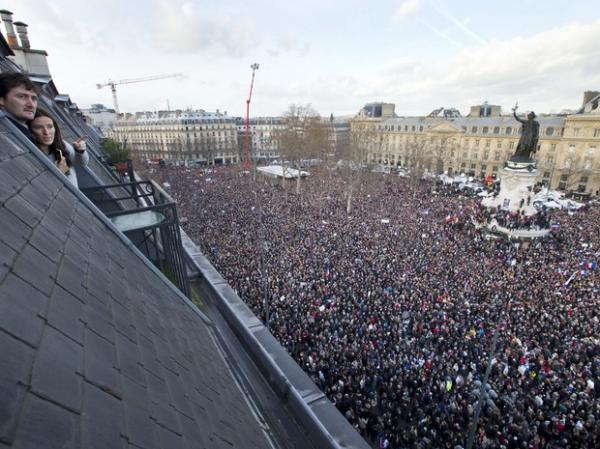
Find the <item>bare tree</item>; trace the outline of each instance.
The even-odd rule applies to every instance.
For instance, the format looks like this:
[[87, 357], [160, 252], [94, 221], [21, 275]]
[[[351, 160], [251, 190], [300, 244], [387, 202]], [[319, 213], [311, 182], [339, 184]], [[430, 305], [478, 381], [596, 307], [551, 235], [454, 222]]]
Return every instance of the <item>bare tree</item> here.
[[430, 150], [431, 156], [431, 171], [437, 175], [440, 175], [444, 173], [445, 169], [448, 165], [453, 165], [454, 162], [458, 153], [458, 144], [456, 138], [445, 136], [441, 136], [437, 137], [434, 137]]
[[296, 193], [300, 194], [301, 177], [300, 175], [303, 161], [313, 159], [322, 156], [327, 149], [329, 140], [328, 127], [322, 123], [319, 114], [309, 105], [296, 105], [292, 104], [284, 114], [285, 127], [277, 133], [277, 138], [279, 143], [281, 157], [289, 162], [282, 162], [283, 174], [285, 175], [286, 168], [290, 166], [296, 168], [298, 172], [296, 183]]
[[586, 186], [594, 183], [594, 179], [600, 175], [597, 170], [593, 170], [593, 162], [590, 158], [586, 158], [581, 154], [573, 152], [569, 152], [564, 158], [559, 166], [552, 169], [556, 170], [560, 176], [559, 180], [558, 189], [567, 192], [581, 192], [585, 191]]
[[361, 186], [363, 175], [363, 171], [367, 169], [367, 161], [369, 153], [372, 153], [379, 143], [372, 124], [367, 122], [359, 121], [352, 123], [349, 141], [338, 149], [338, 153], [341, 159], [339, 164], [346, 181], [347, 188], [346, 193], [346, 211], [349, 215], [352, 211], [354, 195], [357, 189]]
[[405, 143], [405, 157], [406, 165], [409, 171], [409, 184], [413, 191], [415, 193], [422, 178], [427, 168], [431, 167], [432, 159], [432, 154], [429, 150], [431, 147], [429, 142], [422, 136], [414, 136]]

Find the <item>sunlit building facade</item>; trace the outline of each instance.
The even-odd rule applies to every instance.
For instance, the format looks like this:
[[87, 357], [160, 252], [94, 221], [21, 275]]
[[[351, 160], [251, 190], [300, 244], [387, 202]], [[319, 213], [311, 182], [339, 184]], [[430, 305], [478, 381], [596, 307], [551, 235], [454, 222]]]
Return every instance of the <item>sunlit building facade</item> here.
[[[416, 150], [427, 160], [427, 168], [433, 173], [463, 173], [482, 178], [498, 175], [505, 162], [514, 152], [520, 137], [521, 124], [511, 115], [502, 115], [499, 106], [472, 106], [469, 116], [449, 118], [442, 116], [412, 117], [398, 117], [388, 111], [387, 116], [373, 117], [362, 109], [351, 122], [351, 132], [355, 134], [369, 129], [369, 143], [366, 148], [363, 159], [370, 163], [410, 168]], [[600, 92], [586, 92], [583, 105], [577, 113], [551, 115], [539, 114], [536, 119], [540, 124], [539, 147], [535, 155], [539, 172], [539, 182], [554, 189], [591, 195], [600, 195], [600, 109], [598, 105]], [[371, 103], [369, 110], [374, 109]]]

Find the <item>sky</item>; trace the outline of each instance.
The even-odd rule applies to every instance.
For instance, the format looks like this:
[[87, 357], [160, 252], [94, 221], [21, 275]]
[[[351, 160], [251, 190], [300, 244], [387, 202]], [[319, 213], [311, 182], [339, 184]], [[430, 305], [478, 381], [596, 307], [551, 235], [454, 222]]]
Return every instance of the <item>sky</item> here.
[[476, 0], [298, 0], [294, 1], [256, 0], [3, 0], [0, 7], [14, 12], [13, 20], [27, 23], [32, 48], [48, 51], [50, 71], [60, 92], [68, 94], [83, 109], [96, 102], [112, 107], [110, 88], [96, 89], [96, 83], [177, 73], [185, 76], [117, 86], [120, 111], [129, 112], [184, 108], [227, 111], [229, 115], [244, 116], [252, 72], [250, 65], [258, 62], [250, 116], [280, 116], [292, 105], [310, 105], [323, 116], [355, 115], [365, 103], [377, 101], [395, 103], [398, 116], [425, 115], [438, 107], [457, 108], [466, 116], [470, 106], [483, 103], [498, 104], [508, 113], [517, 100], [521, 110], [549, 113], [580, 107], [584, 90], [600, 90], [600, 11], [597, 0]]

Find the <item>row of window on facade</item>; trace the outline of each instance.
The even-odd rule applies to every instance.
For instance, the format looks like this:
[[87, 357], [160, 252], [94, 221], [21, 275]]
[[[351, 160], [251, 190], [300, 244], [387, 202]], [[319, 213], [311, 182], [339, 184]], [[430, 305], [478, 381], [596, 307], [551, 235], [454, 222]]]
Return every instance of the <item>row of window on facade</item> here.
[[[506, 127], [502, 128], [498, 126], [492, 128], [487, 126], [480, 127], [476, 126], [472, 126], [470, 130], [472, 134], [490, 134], [490, 129], [492, 129], [492, 134], [498, 135], [503, 134], [505, 135], [520, 134], [522, 128]], [[422, 125], [396, 125], [379, 125], [377, 129], [387, 131], [402, 131], [402, 127], [405, 132], [424, 132], [424, 126]], [[565, 128], [548, 127], [541, 129], [541, 134], [549, 137], [552, 136], [563, 137]], [[581, 137], [581, 128], [572, 128], [572, 137]], [[600, 128], [595, 128], [593, 131], [593, 138], [600, 138]], [[462, 126], [462, 131], [467, 132], [468, 128], [467, 126]]]

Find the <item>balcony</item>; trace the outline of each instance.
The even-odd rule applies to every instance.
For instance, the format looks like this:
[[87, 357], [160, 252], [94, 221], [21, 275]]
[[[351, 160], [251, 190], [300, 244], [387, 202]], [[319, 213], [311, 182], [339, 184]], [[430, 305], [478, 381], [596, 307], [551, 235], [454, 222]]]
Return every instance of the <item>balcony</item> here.
[[139, 182], [128, 182], [84, 188], [80, 189], [112, 222], [119, 231], [123, 232], [138, 249], [164, 273], [186, 296], [190, 297], [190, 287], [179, 228], [179, 222], [175, 201], [157, 184], [153, 181], [141, 181]]

